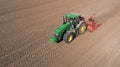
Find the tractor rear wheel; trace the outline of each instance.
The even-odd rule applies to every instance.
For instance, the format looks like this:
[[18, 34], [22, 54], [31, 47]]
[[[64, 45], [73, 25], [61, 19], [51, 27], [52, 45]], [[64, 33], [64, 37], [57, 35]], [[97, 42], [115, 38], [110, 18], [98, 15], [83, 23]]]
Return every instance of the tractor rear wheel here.
[[67, 43], [70, 43], [72, 40], [73, 42], [73, 40], [75, 37], [75, 33], [73, 32], [66, 32], [63, 37], [63, 41]]
[[80, 34], [84, 34], [86, 32], [87, 28], [87, 24], [84, 22], [80, 24], [79, 28], [79, 32]]

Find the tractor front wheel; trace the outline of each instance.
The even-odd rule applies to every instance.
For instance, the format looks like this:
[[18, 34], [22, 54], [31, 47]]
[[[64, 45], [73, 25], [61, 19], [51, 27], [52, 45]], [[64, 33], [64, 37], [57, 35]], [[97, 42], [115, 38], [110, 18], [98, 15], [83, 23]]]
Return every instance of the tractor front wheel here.
[[73, 32], [66, 32], [63, 37], [63, 41], [67, 43], [70, 43], [75, 37], [75, 33]]

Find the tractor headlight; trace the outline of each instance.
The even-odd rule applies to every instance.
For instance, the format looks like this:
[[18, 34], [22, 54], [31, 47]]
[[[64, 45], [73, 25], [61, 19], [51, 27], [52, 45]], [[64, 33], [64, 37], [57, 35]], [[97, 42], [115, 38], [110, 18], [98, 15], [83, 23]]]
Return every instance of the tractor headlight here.
[[59, 35], [59, 34], [54, 34], [54, 35], [58, 40], [60, 36]]

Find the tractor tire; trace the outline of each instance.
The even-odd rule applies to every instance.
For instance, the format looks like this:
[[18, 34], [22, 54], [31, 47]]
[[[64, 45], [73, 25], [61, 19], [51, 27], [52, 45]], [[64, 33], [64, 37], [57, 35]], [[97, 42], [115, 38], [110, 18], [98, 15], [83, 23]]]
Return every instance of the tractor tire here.
[[79, 27], [79, 32], [80, 34], [84, 34], [86, 32], [87, 28], [87, 24], [84, 22], [82, 22]]
[[63, 37], [63, 41], [66, 43], [68, 43], [72, 42], [75, 37], [75, 33], [73, 32], [66, 32]]

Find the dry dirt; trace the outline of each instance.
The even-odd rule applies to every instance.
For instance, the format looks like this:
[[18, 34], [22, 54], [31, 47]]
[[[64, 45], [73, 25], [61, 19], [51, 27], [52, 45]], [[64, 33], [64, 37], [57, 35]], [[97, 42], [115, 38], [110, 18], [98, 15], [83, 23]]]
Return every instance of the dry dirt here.
[[[10, 0], [0, 0], [0, 67], [120, 67], [120, 0]], [[55, 28], [62, 24], [62, 17], [65, 13], [69, 13], [67, 12], [73, 12], [81, 14], [86, 17], [87, 17], [93, 14], [96, 14], [96, 21], [97, 21], [103, 25], [101, 26], [93, 32], [87, 32], [83, 35], [77, 37], [74, 41], [69, 44], [64, 43], [63, 41], [57, 44], [56, 43], [52, 43], [49, 41], [49, 37], [53, 35], [52, 33]]]

